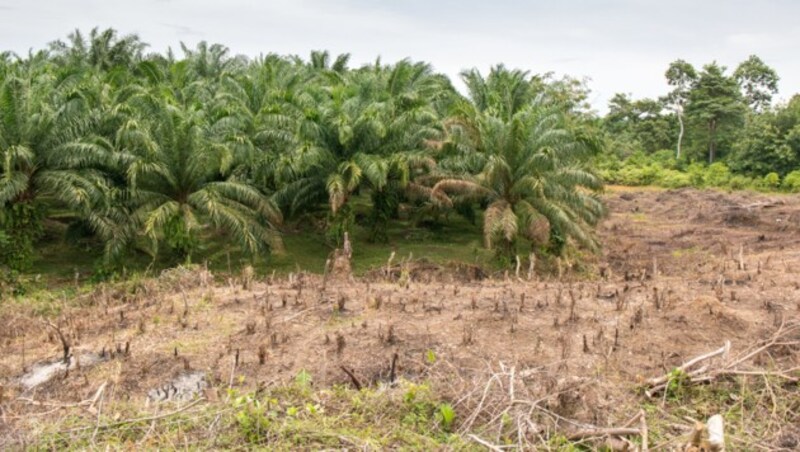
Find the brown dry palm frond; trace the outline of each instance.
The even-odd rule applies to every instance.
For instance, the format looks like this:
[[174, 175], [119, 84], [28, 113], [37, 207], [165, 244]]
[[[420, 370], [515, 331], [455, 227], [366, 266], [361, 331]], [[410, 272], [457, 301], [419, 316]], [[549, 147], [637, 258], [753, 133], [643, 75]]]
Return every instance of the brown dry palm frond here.
[[413, 182], [409, 182], [405, 188], [406, 197], [413, 201], [422, 200], [428, 200], [432, 198], [433, 190], [432, 188], [425, 185]]
[[443, 140], [431, 139], [425, 139], [427, 140], [423, 140], [423, 144], [429, 149], [436, 151], [441, 151], [445, 143]]
[[487, 248], [493, 248], [494, 238], [501, 238], [510, 243], [518, 233], [518, 217], [514, 212], [510, 204], [504, 200], [497, 200], [488, 206], [485, 212], [484, 219], [484, 239]]
[[445, 179], [436, 183], [432, 190], [432, 197], [436, 202], [440, 202], [444, 205], [452, 206], [452, 200], [448, 193], [456, 194], [464, 198], [476, 200], [492, 196], [492, 192], [479, 184], [480, 183], [465, 180], [453, 179]]
[[329, 196], [329, 203], [332, 213], [335, 215], [339, 209], [343, 206], [346, 201], [349, 191], [343, 178], [339, 174], [335, 174], [330, 176], [327, 183], [327, 189]]
[[550, 236], [550, 222], [545, 216], [537, 213], [536, 215], [531, 215], [527, 221], [527, 226], [525, 229], [525, 236], [537, 246], [543, 246], [548, 243]]

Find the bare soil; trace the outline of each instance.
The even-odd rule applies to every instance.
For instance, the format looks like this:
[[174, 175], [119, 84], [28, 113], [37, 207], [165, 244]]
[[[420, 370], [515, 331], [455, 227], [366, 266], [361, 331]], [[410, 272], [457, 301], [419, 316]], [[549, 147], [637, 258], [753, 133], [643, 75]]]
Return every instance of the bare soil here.
[[[252, 277], [249, 272], [222, 282], [199, 270], [173, 270], [156, 279], [105, 286], [66, 302], [54, 322], [66, 336], [73, 357], [91, 354], [104, 358], [76, 365], [31, 388], [29, 371], [64, 356], [60, 338], [26, 307], [15, 303], [0, 308], [0, 399], [3, 417], [0, 433], [26, 431], [26, 415], [45, 413], [50, 407], [89, 401], [105, 381], [105, 403], [116, 400], [144, 405], [168, 396], [170, 382], [204, 371], [206, 379], [196, 388], [211, 401], [228, 387], [249, 390], [288, 383], [303, 369], [313, 376], [314, 386], [388, 384], [393, 379], [432, 380], [451, 391], [457, 410], [469, 414], [486, 402], [479, 397], [489, 376], [512, 372], [518, 397], [543, 401], [542, 406], [557, 417], [598, 426], [619, 425], [638, 411], [644, 381], [664, 374], [694, 356], [711, 351], [730, 341], [732, 352], [742, 352], [772, 334], [780, 325], [800, 319], [800, 197], [690, 190], [644, 191], [617, 189], [606, 196], [610, 214], [598, 230], [605, 248], [578, 271], [570, 271], [566, 260], [562, 277], [540, 276], [529, 281], [511, 276], [491, 276], [465, 265], [451, 273], [409, 264], [405, 271], [376, 270], [363, 279], [344, 278], [324, 280], [322, 275], [301, 274], [279, 279]], [[800, 366], [800, 347], [793, 343], [752, 358], [751, 367], [792, 369]], [[769, 446], [785, 438], [758, 438]]]

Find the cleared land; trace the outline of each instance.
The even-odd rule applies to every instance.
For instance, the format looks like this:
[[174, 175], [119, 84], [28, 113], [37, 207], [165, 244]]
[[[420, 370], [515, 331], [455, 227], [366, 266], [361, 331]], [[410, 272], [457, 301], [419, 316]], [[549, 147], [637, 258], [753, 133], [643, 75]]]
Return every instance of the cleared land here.
[[[563, 261], [562, 276], [526, 278], [526, 273], [488, 276], [470, 265], [450, 268], [396, 258], [391, 269], [379, 268], [358, 278], [295, 274], [284, 277], [257, 277], [246, 270], [232, 278], [217, 278], [202, 269], [173, 269], [156, 278], [103, 286], [69, 298], [32, 302], [11, 302], [0, 305], [0, 447], [217, 447], [241, 447], [253, 444], [281, 448], [346, 447], [483, 448], [487, 445], [549, 448], [625, 446], [622, 436], [639, 445], [642, 437], [623, 430], [617, 437], [597, 428], [641, 428], [641, 421], [627, 422], [643, 409], [650, 445], [667, 450], [684, 446], [695, 421], [722, 413], [730, 450], [797, 448], [800, 443], [800, 278], [800, 197], [688, 190], [649, 191], [617, 189], [606, 195], [611, 213], [599, 229], [605, 251], [575, 272]], [[723, 348], [729, 340], [727, 352], [681, 370], [674, 370], [694, 357]], [[67, 345], [70, 367], [62, 364]]]

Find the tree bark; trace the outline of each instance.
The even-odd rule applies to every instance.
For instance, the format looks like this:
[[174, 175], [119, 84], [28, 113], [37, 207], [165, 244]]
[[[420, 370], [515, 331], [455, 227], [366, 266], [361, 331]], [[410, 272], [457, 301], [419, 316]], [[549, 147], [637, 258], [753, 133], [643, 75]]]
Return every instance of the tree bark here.
[[678, 112], [678, 117], [680, 128], [678, 139], [677, 147], [676, 160], [680, 160], [681, 154], [682, 141], [684, 134], [684, 128], [683, 117], [682, 112]]
[[717, 127], [716, 119], [711, 119], [709, 123], [709, 132], [710, 136], [709, 147], [709, 164], [713, 163], [715, 159], [716, 155], [716, 125]]

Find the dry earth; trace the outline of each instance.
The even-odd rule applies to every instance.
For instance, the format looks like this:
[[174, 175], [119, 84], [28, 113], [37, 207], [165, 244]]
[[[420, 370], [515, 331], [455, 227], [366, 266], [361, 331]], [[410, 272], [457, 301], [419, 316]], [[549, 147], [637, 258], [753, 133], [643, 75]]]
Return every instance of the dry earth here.
[[[563, 277], [478, 279], [480, 271], [434, 272], [429, 266], [397, 268], [388, 279], [380, 269], [364, 280], [328, 280], [307, 273], [279, 279], [250, 277], [249, 273], [223, 282], [202, 271], [174, 270], [154, 279], [103, 287], [64, 302], [59, 316], [48, 325], [30, 309], [15, 303], [0, 307], [0, 399], [2, 410], [1, 436], [10, 444], [33, 433], [31, 421], [63, 414], [65, 405], [91, 401], [101, 384], [106, 405], [119, 400], [142, 406], [202, 394], [213, 403], [226, 388], [257, 389], [291, 382], [302, 369], [312, 375], [317, 388], [338, 384], [382, 385], [396, 379], [437, 382], [461, 414], [460, 431], [491, 423], [499, 412], [511, 413], [518, 423], [535, 409], [547, 415], [558, 429], [567, 433], [591, 426], [619, 426], [638, 411], [648, 379], [659, 377], [691, 358], [730, 343], [730, 352], [709, 362], [709, 369], [720, 369], [774, 334], [782, 324], [786, 333], [778, 343], [736, 365], [736, 373], [788, 370], [781, 390], [797, 393], [800, 330], [796, 327], [800, 312], [800, 197], [688, 190], [639, 191], [618, 189], [606, 195], [611, 213], [598, 230], [605, 248], [587, 271], [570, 272], [566, 261]], [[798, 421], [797, 411], [784, 424], [741, 441], [769, 448], [793, 445], [787, 434]], [[532, 436], [552, 433], [541, 423], [530, 422], [519, 430]], [[70, 347], [72, 368], [65, 370], [60, 332]], [[656, 390], [654, 405], [664, 395]], [[78, 412], [93, 420], [88, 410]]]

